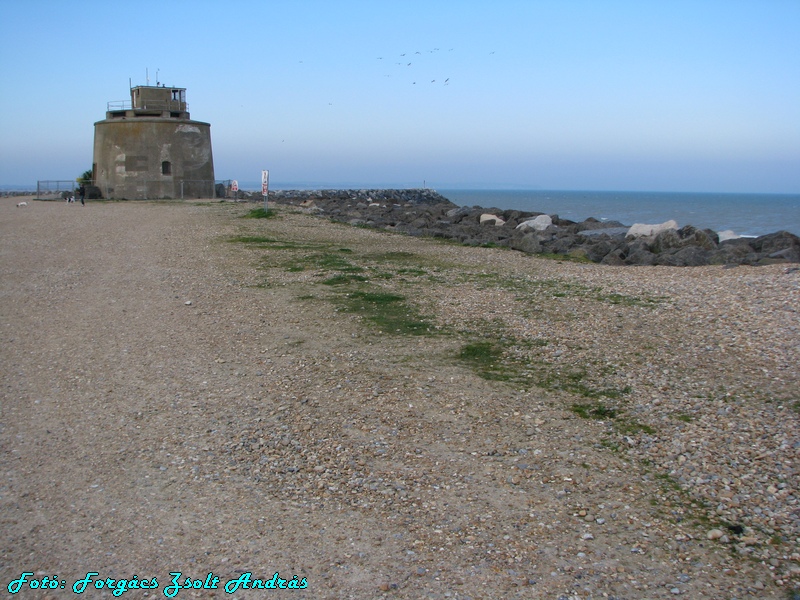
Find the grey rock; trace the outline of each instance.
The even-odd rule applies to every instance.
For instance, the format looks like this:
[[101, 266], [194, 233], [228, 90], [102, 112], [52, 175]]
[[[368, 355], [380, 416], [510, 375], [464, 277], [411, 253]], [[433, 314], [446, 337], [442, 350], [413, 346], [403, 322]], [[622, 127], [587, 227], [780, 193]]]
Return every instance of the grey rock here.
[[664, 231], [678, 229], [677, 222], [670, 220], [660, 224], [644, 224], [638, 223], [631, 226], [628, 231], [627, 235], [630, 237], [654, 236]]
[[540, 241], [535, 233], [529, 232], [517, 238], [512, 238], [509, 245], [512, 249], [524, 252], [530, 254], [542, 253], [542, 247]]
[[624, 227], [615, 227], [592, 229], [581, 229], [578, 231], [579, 235], [586, 237], [598, 237], [605, 236], [615, 238], [625, 238], [628, 228], [623, 226]]

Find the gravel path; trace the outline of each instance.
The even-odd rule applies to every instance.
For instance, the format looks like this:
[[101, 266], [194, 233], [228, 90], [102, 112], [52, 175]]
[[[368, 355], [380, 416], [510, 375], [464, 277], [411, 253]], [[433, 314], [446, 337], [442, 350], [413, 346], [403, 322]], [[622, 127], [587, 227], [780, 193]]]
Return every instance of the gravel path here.
[[[0, 417], [1, 590], [28, 571], [27, 579], [53, 578], [65, 587], [43, 591], [24, 583], [16, 597], [72, 598], [74, 583], [95, 572], [90, 597], [113, 597], [97, 580], [157, 580], [157, 590], [128, 590], [126, 597], [165, 597], [174, 574], [216, 583], [217, 589], [180, 589], [179, 598], [784, 598], [800, 588], [799, 432], [800, 272], [783, 267], [623, 268], [552, 261], [499, 249], [469, 248], [340, 225], [282, 208], [275, 219], [241, 219], [253, 205], [209, 203], [54, 203], [0, 198]], [[400, 335], [362, 305], [387, 292], [430, 329], [422, 335]], [[227, 582], [248, 577], [269, 581], [275, 573], [305, 590], [224, 589]], [[463, 359], [466, 346], [499, 351], [488, 368]]]

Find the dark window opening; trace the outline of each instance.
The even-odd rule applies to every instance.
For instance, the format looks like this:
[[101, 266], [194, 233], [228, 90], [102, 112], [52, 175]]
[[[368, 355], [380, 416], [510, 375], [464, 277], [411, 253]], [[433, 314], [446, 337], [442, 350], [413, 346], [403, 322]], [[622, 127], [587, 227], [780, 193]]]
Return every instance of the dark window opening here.
[[161, 167], [162, 165], [162, 175], [171, 175], [171, 163], [168, 161], [163, 161]]

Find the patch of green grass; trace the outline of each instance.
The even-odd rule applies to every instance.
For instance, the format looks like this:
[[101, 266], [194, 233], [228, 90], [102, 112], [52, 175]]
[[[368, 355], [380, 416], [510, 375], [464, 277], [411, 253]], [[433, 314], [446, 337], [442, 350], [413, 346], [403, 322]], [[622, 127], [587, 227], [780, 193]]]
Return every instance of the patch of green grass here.
[[352, 274], [336, 274], [320, 282], [324, 285], [333, 286], [350, 284], [355, 282], [357, 283], [369, 281], [365, 276]]
[[661, 482], [663, 486], [675, 492], [684, 493], [683, 489], [680, 485], [672, 476], [667, 473], [655, 473], [655, 478]]
[[650, 297], [630, 296], [614, 292], [612, 293], [605, 293], [596, 287], [593, 299], [598, 301], [608, 303], [615, 305], [647, 307], [653, 307], [666, 301], [666, 297]]
[[427, 271], [417, 268], [401, 268], [396, 270], [397, 275], [403, 275], [420, 276], [427, 275]]
[[409, 252], [403, 251], [386, 251], [388, 252], [366, 253], [361, 258], [364, 264], [376, 269], [386, 272], [391, 271], [398, 275], [416, 277], [421, 277], [430, 275], [430, 269], [445, 268], [449, 266], [441, 261]]
[[625, 435], [631, 435], [642, 432], [649, 434], [654, 434], [655, 430], [651, 427], [623, 417], [621, 411], [608, 407], [601, 403], [597, 402], [593, 403], [575, 403], [571, 405], [570, 410], [580, 417], [585, 419], [606, 420], [613, 421], [616, 432]]
[[365, 270], [361, 267], [354, 264], [340, 254], [329, 252], [327, 253], [315, 253], [304, 257], [300, 259], [299, 263], [315, 269], [323, 270], [336, 271], [342, 273], [359, 273]]
[[263, 245], [278, 243], [279, 241], [273, 238], [262, 236], [247, 236], [244, 235], [240, 236], [234, 236], [228, 239], [230, 241], [236, 243], [256, 244]]
[[277, 218], [277, 212], [271, 209], [267, 209], [260, 207], [251, 210], [241, 218], [256, 219], [268, 219]]
[[420, 258], [414, 253], [403, 251], [389, 251], [385, 252], [368, 254], [364, 256], [365, 259], [374, 262], [382, 263], [385, 262], [401, 262], [405, 263], [412, 262], [416, 263]]
[[419, 314], [415, 308], [408, 305], [404, 296], [387, 292], [358, 290], [342, 296], [339, 300], [347, 312], [359, 314], [379, 328], [381, 332], [394, 335], [430, 335], [436, 332], [434, 324], [428, 319]]
[[502, 357], [503, 353], [499, 346], [493, 342], [476, 342], [462, 347], [457, 357], [468, 362], [479, 363], [485, 365], [494, 365]]
[[350, 294], [350, 298], [380, 306], [395, 305], [404, 301], [405, 299], [403, 296], [386, 292], [372, 292], [358, 291]]
[[600, 444], [601, 446], [610, 450], [613, 452], [619, 452], [620, 448], [618, 442], [611, 438], [605, 437], [600, 440]]
[[483, 379], [506, 381], [510, 378], [510, 370], [507, 365], [502, 364], [504, 353], [503, 349], [497, 342], [491, 341], [481, 341], [467, 344], [462, 347], [457, 356], [461, 360], [467, 362]]
[[575, 403], [570, 408], [571, 411], [579, 416], [579, 417], [587, 419], [606, 420], [616, 418], [619, 414], [617, 410], [607, 407], [600, 403], [587, 404]]
[[685, 414], [678, 414], [677, 416], [676, 414], [676, 419], [680, 420], [680, 421], [688, 423], [693, 421], [694, 419], [691, 415]]
[[587, 375], [585, 369], [555, 369], [548, 367], [540, 367], [536, 385], [546, 389], [566, 391], [587, 398], [604, 398], [617, 399], [630, 392], [630, 387], [620, 389], [614, 388], [596, 388], [591, 386], [584, 381]]
[[239, 236], [233, 236], [227, 240], [233, 243], [243, 243], [265, 248], [269, 248], [275, 250], [289, 250], [312, 249], [318, 246], [312, 245], [286, 240], [282, 240], [264, 236], [250, 235], [241, 235]]
[[649, 435], [652, 435], [656, 433], [655, 429], [648, 425], [629, 419], [622, 419], [616, 423], [616, 427], [620, 434], [634, 435], [638, 433], [645, 433]]

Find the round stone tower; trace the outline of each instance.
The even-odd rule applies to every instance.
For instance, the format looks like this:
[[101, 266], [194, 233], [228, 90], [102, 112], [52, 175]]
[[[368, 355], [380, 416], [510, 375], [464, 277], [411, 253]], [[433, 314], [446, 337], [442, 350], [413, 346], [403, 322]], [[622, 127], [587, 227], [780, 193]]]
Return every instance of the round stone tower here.
[[95, 122], [93, 174], [95, 183], [105, 198], [126, 199], [214, 198], [214, 174], [209, 123], [190, 120], [185, 88], [157, 86], [139, 86], [130, 88], [131, 102], [109, 102], [105, 120]]

